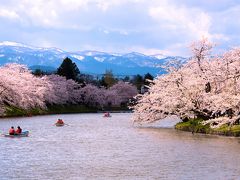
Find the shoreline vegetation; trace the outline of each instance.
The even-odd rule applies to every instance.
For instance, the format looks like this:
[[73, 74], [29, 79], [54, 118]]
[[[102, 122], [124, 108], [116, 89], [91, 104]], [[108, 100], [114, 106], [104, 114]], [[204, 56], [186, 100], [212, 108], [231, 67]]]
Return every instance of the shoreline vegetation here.
[[203, 125], [202, 122], [204, 120], [200, 119], [190, 119], [189, 121], [183, 122], [183, 121], [178, 123], [175, 125], [175, 129], [178, 130], [192, 132], [192, 134], [196, 133], [209, 134], [216, 135], [227, 136], [240, 137], [240, 126], [239, 124], [230, 126], [230, 125], [225, 124], [221, 126], [218, 128], [211, 128], [209, 124]]
[[60, 114], [82, 113], [96, 113], [108, 111], [111, 112], [132, 112], [126, 107], [109, 107], [102, 109], [91, 107], [89, 107], [85, 105], [50, 105], [52, 106], [48, 106], [47, 109], [36, 108], [28, 110], [25, 110], [17, 107], [9, 106], [6, 107], [6, 111], [4, 115], [0, 116], [0, 118], [20, 117], [26, 117], [40, 115]]

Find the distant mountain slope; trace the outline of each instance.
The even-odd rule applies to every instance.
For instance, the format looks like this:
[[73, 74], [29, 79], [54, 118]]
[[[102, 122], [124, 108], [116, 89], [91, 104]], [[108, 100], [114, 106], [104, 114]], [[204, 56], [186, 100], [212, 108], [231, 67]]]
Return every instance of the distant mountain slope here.
[[149, 56], [142, 54], [134, 52], [125, 54], [121, 54], [107, 53], [95, 51], [68, 52], [55, 48], [40, 48], [29, 46], [23, 44], [12, 42], [2, 42], [0, 45], [0, 65], [3, 65], [7, 63], [17, 63], [24, 64], [34, 69], [39, 68], [50, 71], [55, 69], [59, 67], [65, 57], [69, 57], [71, 59], [75, 62], [82, 73], [97, 74], [103, 74], [107, 70], [112, 70], [114, 74], [129, 75], [141, 74], [142, 75], [148, 73], [148, 72], [154, 75], [163, 73], [162, 69], [156, 67], [167, 61], [178, 58], [180, 59], [184, 59], [183, 57], [179, 57], [158, 55]]

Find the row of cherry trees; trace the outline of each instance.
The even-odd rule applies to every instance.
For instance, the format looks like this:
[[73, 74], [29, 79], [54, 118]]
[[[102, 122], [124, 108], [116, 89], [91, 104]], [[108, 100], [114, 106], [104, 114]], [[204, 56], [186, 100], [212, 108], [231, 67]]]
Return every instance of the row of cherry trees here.
[[34, 76], [31, 72], [26, 66], [17, 64], [8, 64], [0, 68], [0, 114], [3, 115], [5, 111], [8, 106], [12, 106], [24, 109], [41, 108], [45, 108], [49, 105], [56, 104], [83, 104], [99, 108], [111, 105], [119, 106], [123, 103], [126, 103], [131, 98], [137, 94], [137, 90], [135, 86], [121, 81], [109, 88], [110, 89], [100, 88], [89, 84], [83, 87], [79, 84], [73, 80], [57, 75], [49, 75], [38, 77]]
[[165, 118], [170, 115], [176, 115], [183, 119], [186, 119], [200, 117], [206, 120], [204, 123], [210, 123], [211, 127], [218, 127], [224, 124], [232, 124], [239, 122], [240, 116], [240, 48], [233, 49], [219, 56], [212, 56], [211, 53], [213, 46], [206, 38], [202, 40], [192, 44], [193, 57], [183, 64], [175, 62], [166, 66], [167, 74], [157, 77], [150, 86], [149, 92], [143, 95], [139, 95], [136, 97], [137, 103], [133, 108], [134, 112], [134, 122], [154, 122]]

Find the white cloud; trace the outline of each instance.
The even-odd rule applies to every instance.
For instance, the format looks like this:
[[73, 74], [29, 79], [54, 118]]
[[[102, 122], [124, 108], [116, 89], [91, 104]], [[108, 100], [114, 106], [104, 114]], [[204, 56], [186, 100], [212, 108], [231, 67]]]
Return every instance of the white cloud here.
[[203, 37], [208, 37], [210, 40], [222, 42], [236, 45], [240, 39], [238, 37], [240, 25], [237, 21], [240, 17], [240, 7], [231, 1], [229, 4], [227, 0], [212, 1], [170, 0], [21, 0], [21, 4], [18, 0], [4, 0], [5, 3], [0, 3], [0, 22], [5, 28], [0, 31], [0, 41], [7, 40], [21, 42], [38, 46], [53, 46], [69, 50], [75, 50], [94, 49], [103, 51], [120, 52], [138, 51], [147, 54], [156, 54], [160, 53], [170, 55], [185, 54], [188, 45], [191, 41], [195, 41]]
[[209, 29], [211, 25], [211, 17], [206, 13], [198, 9], [190, 9], [183, 6], [181, 7], [177, 7], [172, 4], [165, 3], [159, 6], [150, 8], [149, 11], [150, 16], [157, 21], [160, 25], [165, 27], [172, 31], [174, 31], [187, 34], [192, 38], [196, 38], [197, 39], [203, 37], [201, 36], [209, 37], [211, 36], [209, 32]]
[[15, 11], [2, 8], [0, 8], [0, 17], [3, 17], [9, 19], [13, 19], [14, 20], [19, 19], [19, 17], [17, 13]]
[[106, 34], [109, 34], [109, 31], [108, 30], [104, 30], [102, 31]]

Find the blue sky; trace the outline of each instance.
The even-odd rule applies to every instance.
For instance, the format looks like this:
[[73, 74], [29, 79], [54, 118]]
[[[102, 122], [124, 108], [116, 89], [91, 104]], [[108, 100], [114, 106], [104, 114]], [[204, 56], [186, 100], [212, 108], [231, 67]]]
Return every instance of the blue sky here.
[[187, 56], [191, 53], [188, 49], [191, 42], [198, 40], [203, 37], [207, 37], [216, 44], [219, 52], [240, 45], [240, 0], [204, 0], [200, 1], [190, 0], [19, 0], [1, 0], [0, 7], [0, 41], [13, 41], [41, 47], [57, 47], [69, 51], [96, 50], [101, 51], [122, 53], [135, 51], [146, 54], [153, 54], [178, 55]]

